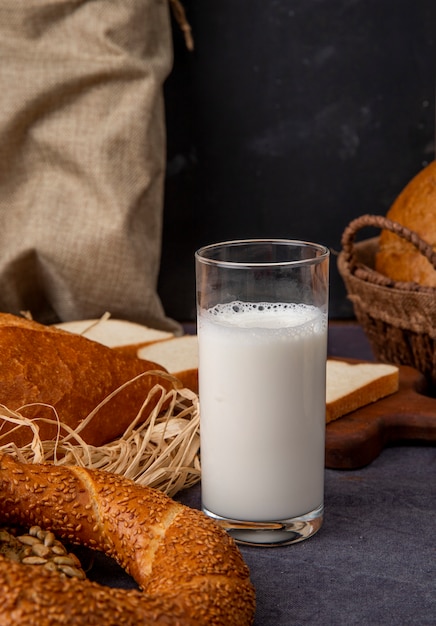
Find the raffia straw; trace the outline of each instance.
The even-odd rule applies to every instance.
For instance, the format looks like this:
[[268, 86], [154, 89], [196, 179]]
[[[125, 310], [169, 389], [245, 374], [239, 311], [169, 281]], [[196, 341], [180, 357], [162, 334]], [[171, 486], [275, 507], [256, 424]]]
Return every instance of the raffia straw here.
[[[9, 453], [23, 462], [38, 463], [52, 463], [56, 465], [77, 465], [83, 467], [108, 471], [128, 477], [137, 483], [158, 489], [171, 496], [183, 489], [193, 485], [200, 480], [199, 441], [199, 408], [197, 395], [188, 389], [175, 387], [167, 392], [159, 383], [151, 389], [137, 415], [121, 437], [102, 446], [91, 446], [84, 441], [80, 433], [89, 422], [98, 418], [98, 409], [127, 385], [135, 381], [137, 376], [111, 394], [91, 412], [75, 430], [62, 423], [55, 409], [51, 406], [53, 417], [28, 419], [21, 413], [26, 407], [13, 411], [0, 404], [0, 451]], [[29, 430], [29, 443], [21, 448], [12, 443], [1, 444], [3, 424], [14, 424], [16, 428], [25, 428]], [[54, 441], [42, 441], [39, 435], [40, 423], [56, 423], [58, 435]], [[49, 406], [44, 403], [36, 406]]]

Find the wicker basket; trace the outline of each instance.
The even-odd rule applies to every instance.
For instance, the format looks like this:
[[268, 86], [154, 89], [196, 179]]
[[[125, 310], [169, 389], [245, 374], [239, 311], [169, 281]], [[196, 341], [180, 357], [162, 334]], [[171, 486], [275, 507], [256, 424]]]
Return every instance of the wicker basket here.
[[424, 287], [414, 283], [403, 283], [394, 281], [375, 271], [374, 267], [379, 238], [375, 237], [356, 243], [355, 236], [360, 229], [367, 226], [390, 230], [410, 242], [436, 267], [436, 251], [416, 234], [398, 223], [383, 217], [371, 215], [365, 215], [352, 221], [344, 231], [342, 238], [342, 250], [338, 258], [338, 270], [343, 279], [357, 319], [363, 328], [377, 359], [383, 362], [412, 366], [423, 374], [428, 384], [428, 391], [433, 394], [436, 389], [436, 288]]

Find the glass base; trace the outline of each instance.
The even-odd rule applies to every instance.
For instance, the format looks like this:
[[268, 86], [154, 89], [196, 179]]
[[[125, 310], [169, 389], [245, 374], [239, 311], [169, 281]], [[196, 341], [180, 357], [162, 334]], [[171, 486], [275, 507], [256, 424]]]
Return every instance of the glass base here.
[[323, 521], [324, 506], [320, 505], [318, 508], [304, 515], [289, 519], [283, 520], [264, 522], [255, 522], [236, 520], [221, 517], [215, 514], [203, 507], [203, 512], [211, 518], [234, 538], [237, 543], [248, 545], [270, 547], [288, 545], [302, 541], [311, 537], [321, 528]]

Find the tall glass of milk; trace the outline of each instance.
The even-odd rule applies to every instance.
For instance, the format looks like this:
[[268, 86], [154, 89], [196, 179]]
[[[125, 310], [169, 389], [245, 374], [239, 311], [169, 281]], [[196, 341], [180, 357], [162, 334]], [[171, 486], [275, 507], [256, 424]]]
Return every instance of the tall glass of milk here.
[[199, 382], [202, 509], [239, 542], [260, 545], [280, 545], [293, 543], [311, 537], [322, 526], [324, 503], [325, 419], [329, 251], [322, 245], [300, 241], [276, 239], [232, 241], [205, 246], [196, 252], [197, 326], [199, 345]]

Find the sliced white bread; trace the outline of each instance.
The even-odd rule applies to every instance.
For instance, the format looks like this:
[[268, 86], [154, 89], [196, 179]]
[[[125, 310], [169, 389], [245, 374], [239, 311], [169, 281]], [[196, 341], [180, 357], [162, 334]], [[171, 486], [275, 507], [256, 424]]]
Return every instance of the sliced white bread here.
[[93, 319], [72, 321], [60, 323], [55, 325], [57, 327], [72, 333], [79, 334], [89, 339], [118, 350], [135, 355], [139, 347], [153, 343], [173, 338], [174, 334], [170, 332], [151, 328], [131, 321], [103, 317], [100, 319]]
[[[124, 320], [102, 318], [61, 323], [55, 326], [74, 333], [79, 334], [102, 344], [159, 364], [166, 368], [168, 372], [179, 378], [184, 386], [198, 393], [198, 350], [197, 335], [185, 335], [177, 337], [171, 332], [154, 329]], [[327, 364], [326, 397], [326, 423], [330, 422], [397, 391], [399, 386], [399, 368], [393, 365], [370, 362], [351, 363], [337, 359], [328, 359]]]
[[371, 403], [398, 391], [399, 385], [399, 368], [393, 365], [379, 363], [365, 362], [350, 363], [340, 360], [328, 359], [327, 364], [326, 393], [326, 422], [328, 423]]
[[168, 372], [175, 376], [182, 382], [184, 386], [198, 394], [198, 348], [197, 335], [189, 335], [187, 334], [180, 337], [175, 337], [139, 348], [136, 353], [138, 357], [146, 360], [150, 360], [161, 365], [166, 368]]
[[[346, 361], [332, 359], [328, 359], [327, 364], [326, 395], [326, 423], [330, 422], [364, 406], [396, 392], [399, 387], [399, 368], [393, 365], [370, 362], [358, 362], [352, 364]], [[139, 357], [159, 363], [182, 381], [185, 386], [198, 393], [198, 344], [196, 335], [185, 335], [144, 347], [139, 349], [137, 353]]]

